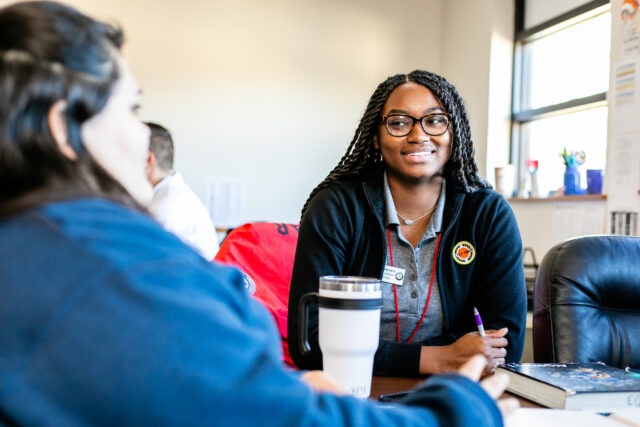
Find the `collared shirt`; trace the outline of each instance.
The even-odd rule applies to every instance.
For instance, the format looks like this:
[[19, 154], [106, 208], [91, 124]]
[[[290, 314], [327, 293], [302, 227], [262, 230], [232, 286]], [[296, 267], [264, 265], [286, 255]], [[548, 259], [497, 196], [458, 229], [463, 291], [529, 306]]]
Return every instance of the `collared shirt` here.
[[[390, 251], [393, 251], [394, 266], [405, 269], [403, 284], [396, 286], [397, 291], [401, 338], [401, 342], [406, 342], [418, 323], [424, 309], [427, 300], [436, 247], [437, 233], [441, 232], [445, 202], [445, 182], [443, 178], [441, 191], [436, 208], [421, 239], [415, 249], [402, 234], [395, 206], [388, 182], [387, 176], [385, 172], [384, 187], [384, 195], [386, 210], [386, 227], [390, 231], [391, 239], [389, 249], [386, 256], [386, 265], [391, 265]], [[423, 322], [412, 341], [417, 343], [441, 334], [443, 329], [443, 313], [437, 277], [435, 274], [430, 302]], [[383, 306], [381, 316], [381, 323], [380, 334], [381, 339], [397, 341], [395, 299], [393, 285], [383, 282], [382, 286]]]
[[186, 183], [179, 172], [173, 172], [158, 183], [154, 188], [154, 196], [148, 208], [151, 214], [169, 231], [173, 233], [195, 249], [207, 260], [212, 260], [219, 248], [218, 240], [214, 225], [207, 210], [202, 202]]

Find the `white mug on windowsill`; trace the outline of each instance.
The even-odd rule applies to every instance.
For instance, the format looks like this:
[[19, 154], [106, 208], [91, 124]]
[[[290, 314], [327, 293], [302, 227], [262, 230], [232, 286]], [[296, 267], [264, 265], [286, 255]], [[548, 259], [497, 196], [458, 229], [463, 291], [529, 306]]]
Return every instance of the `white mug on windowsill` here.
[[513, 164], [509, 164], [504, 166], [495, 168], [495, 186], [496, 191], [502, 194], [506, 198], [512, 197], [515, 190], [515, 168]]

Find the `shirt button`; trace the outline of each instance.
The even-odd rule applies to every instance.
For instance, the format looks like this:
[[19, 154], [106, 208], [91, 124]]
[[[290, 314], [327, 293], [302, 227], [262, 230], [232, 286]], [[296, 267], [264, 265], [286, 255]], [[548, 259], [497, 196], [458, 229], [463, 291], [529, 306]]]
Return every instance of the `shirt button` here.
[[410, 274], [408, 278], [409, 280], [413, 282], [413, 280], [414, 282], [417, 278], [415, 274]]
[[418, 295], [416, 291], [415, 290], [411, 292], [411, 298], [415, 298], [414, 299], [418, 297]]

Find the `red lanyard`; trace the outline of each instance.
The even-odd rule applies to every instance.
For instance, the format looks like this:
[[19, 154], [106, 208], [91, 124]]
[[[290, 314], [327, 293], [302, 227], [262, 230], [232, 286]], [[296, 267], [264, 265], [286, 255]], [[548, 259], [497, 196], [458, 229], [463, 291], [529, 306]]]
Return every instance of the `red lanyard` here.
[[[427, 298], [422, 314], [418, 322], [410, 336], [407, 340], [407, 343], [410, 343], [419, 329], [423, 322], [428, 309], [429, 304], [432, 293], [433, 285], [435, 277], [441, 234], [437, 233], [436, 245], [435, 250], [432, 270]], [[399, 309], [397, 291], [397, 285], [393, 283], [396, 320], [396, 326], [397, 342], [401, 342], [400, 324], [399, 317]], [[387, 236], [389, 248], [390, 263], [393, 268], [394, 264], [390, 229], [387, 227]]]

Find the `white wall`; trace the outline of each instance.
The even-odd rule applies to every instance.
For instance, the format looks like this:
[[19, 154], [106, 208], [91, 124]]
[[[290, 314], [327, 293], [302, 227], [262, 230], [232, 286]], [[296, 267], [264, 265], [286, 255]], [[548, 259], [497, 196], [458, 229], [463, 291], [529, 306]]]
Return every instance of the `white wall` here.
[[465, 100], [467, 109], [471, 119], [472, 135], [477, 146], [476, 158], [481, 174], [485, 176], [486, 166], [486, 149], [488, 90], [491, 31], [491, 8], [492, 0], [485, 0], [470, 2], [462, 0], [446, 1], [444, 19], [445, 23], [443, 33], [443, 65], [442, 74], [452, 83], [456, 86]]
[[[240, 177], [246, 179], [247, 195], [246, 220], [270, 220], [297, 221], [303, 203], [311, 190], [335, 165], [346, 149], [375, 86], [389, 75], [421, 68], [441, 72], [442, 0], [404, 0], [400, 3], [368, 0], [325, 0], [321, 1], [279, 0], [73, 0], [68, 2], [101, 19], [114, 19], [124, 27], [127, 38], [125, 53], [144, 91], [141, 119], [162, 122], [172, 131], [176, 144], [177, 167], [200, 196], [205, 199], [207, 180], [211, 177]], [[11, 3], [0, 0], [0, 5]]]
[[[401, 10], [387, 2], [349, 2], [251, 1], [233, 2], [217, 1], [187, 2], [191, 6], [185, 12], [181, 2], [166, 6], [163, 26], [170, 27], [172, 18], [182, 15], [181, 23], [168, 34], [162, 32], [146, 37], [142, 47], [133, 38], [130, 53], [145, 89], [147, 100], [144, 116], [160, 120], [170, 125], [181, 144], [178, 165], [199, 194], [204, 196], [206, 180], [213, 176], [246, 178], [247, 192], [246, 220], [274, 220], [297, 221], [302, 205], [311, 190], [335, 165], [347, 147], [370, 94], [378, 83], [389, 75], [421, 67], [438, 69], [440, 55], [439, 18], [431, 25], [423, 25], [416, 17], [429, 14], [440, 15], [440, 1], [408, 1]], [[173, 72], [166, 70], [159, 76], [156, 71], [163, 63], [150, 67], [148, 58], [139, 60], [152, 45], [161, 45], [175, 33], [182, 33], [183, 43], [170, 49], [163, 61], [178, 61], [181, 65]], [[423, 40], [432, 42], [424, 49]]]
[[491, 182], [494, 182], [493, 169], [509, 162], [509, 151], [512, 66], [515, 6], [512, 0], [478, 0], [471, 2], [464, 0], [448, 0], [444, 7], [442, 70], [443, 75], [457, 87], [465, 100], [470, 117], [479, 172]]

